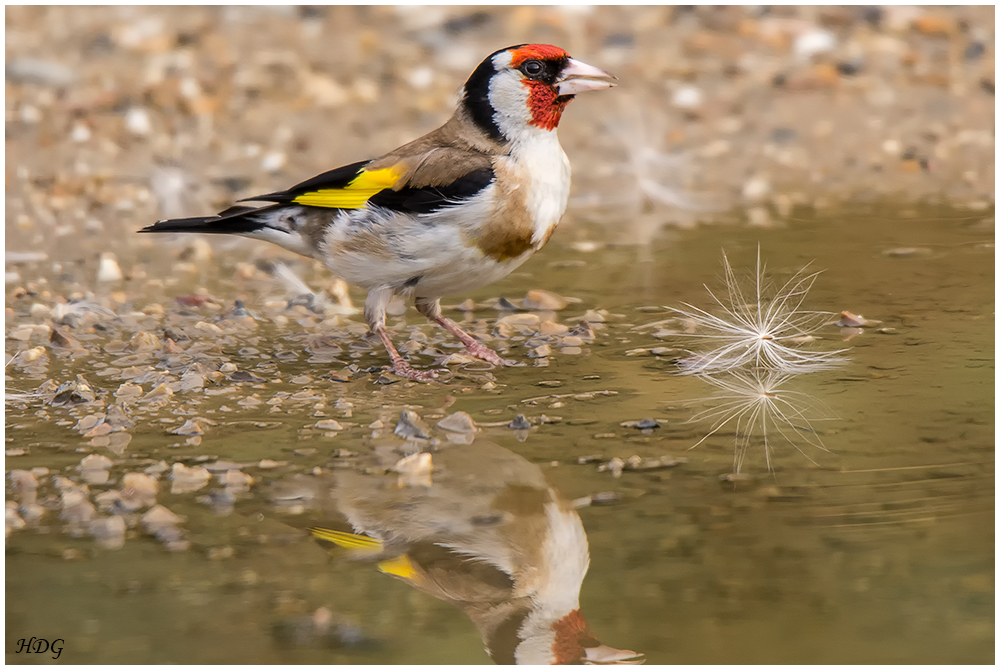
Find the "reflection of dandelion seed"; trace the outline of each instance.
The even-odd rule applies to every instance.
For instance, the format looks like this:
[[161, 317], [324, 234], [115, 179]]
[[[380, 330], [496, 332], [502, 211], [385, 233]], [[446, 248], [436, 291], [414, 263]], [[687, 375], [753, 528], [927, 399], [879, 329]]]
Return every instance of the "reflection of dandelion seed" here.
[[773, 371], [754, 370], [750, 371], [736, 371], [716, 376], [700, 375], [701, 379], [719, 389], [713, 396], [696, 402], [714, 402], [712, 406], [691, 417], [690, 422], [712, 422], [712, 429], [691, 448], [696, 447], [727, 425], [734, 424], [735, 434], [734, 472], [739, 473], [746, 455], [756, 440], [762, 442], [768, 469], [772, 470], [771, 452], [777, 440], [786, 442], [815, 464], [798, 444], [802, 442], [824, 451], [828, 451], [812, 426], [813, 421], [830, 419], [828, 409], [823, 404], [808, 394], [787, 390], [784, 386], [794, 375]]
[[686, 303], [685, 309], [667, 308], [693, 323], [695, 332], [690, 335], [716, 345], [710, 352], [696, 354], [683, 362], [687, 374], [713, 373], [748, 366], [758, 366], [786, 373], [802, 373], [831, 368], [845, 361], [836, 355], [844, 350], [828, 352], [805, 351], [795, 347], [803, 341], [811, 340], [810, 335], [824, 325], [831, 315], [826, 312], [807, 311], [800, 309], [819, 272], [807, 274], [803, 268], [775, 291], [769, 291], [764, 284], [759, 248], [753, 295], [744, 294], [727, 259], [724, 254], [725, 281], [728, 297], [726, 302], [709, 289], [709, 294], [722, 310], [720, 317]]

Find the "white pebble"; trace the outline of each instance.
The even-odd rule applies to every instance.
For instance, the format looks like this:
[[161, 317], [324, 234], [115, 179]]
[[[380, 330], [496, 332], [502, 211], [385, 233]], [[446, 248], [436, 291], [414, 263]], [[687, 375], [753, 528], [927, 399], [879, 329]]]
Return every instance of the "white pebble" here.
[[101, 254], [97, 277], [98, 282], [112, 282], [122, 280], [123, 275], [114, 254], [110, 252], [105, 252]]

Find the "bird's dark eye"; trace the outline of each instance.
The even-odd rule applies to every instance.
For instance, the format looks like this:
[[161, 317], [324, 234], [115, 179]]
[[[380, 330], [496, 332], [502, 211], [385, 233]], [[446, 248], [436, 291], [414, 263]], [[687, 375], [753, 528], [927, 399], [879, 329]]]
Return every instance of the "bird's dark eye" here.
[[543, 72], [544, 67], [540, 61], [534, 60], [529, 60], [522, 65], [522, 71], [527, 75], [531, 77], [537, 76]]

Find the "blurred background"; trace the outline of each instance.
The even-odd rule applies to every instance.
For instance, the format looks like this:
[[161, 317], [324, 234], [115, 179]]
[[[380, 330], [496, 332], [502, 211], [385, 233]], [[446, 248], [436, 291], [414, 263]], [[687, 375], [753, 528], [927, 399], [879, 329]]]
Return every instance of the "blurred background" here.
[[566, 226], [590, 223], [622, 242], [647, 242], [660, 228], [728, 216], [766, 227], [798, 206], [818, 207], [883, 198], [949, 203], [979, 211], [994, 198], [994, 9], [990, 7], [460, 7], [339, 7], [8, 7], [6, 11], [6, 240], [21, 251], [42, 250], [68, 237], [74, 252], [110, 245], [126, 254], [130, 245], [162, 242], [126, 234], [158, 218], [197, 215], [223, 208], [237, 198], [280, 189], [336, 166], [378, 155], [440, 125], [452, 112], [456, 91], [481, 59], [498, 48], [522, 42], [549, 42], [620, 76], [618, 89], [574, 102], [559, 131], [574, 168], [574, 191]]

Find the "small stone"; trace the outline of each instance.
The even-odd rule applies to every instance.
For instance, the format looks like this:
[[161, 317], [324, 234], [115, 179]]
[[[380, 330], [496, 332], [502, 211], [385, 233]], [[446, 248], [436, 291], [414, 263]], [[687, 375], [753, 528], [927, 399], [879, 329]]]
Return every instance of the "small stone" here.
[[189, 436], [195, 436], [202, 435], [206, 432], [200, 421], [196, 419], [189, 419], [181, 426], [173, 430], [169, 431], [171, 434]]
[[497, 326], [503, 325], [514, 328], [516, 330], [536, 332], [539, 328], [541, 321], [538, 315], [531, 313], [517, 313], [505, 316], [497, 321]]
[[233, 492], [244, 492], [249, 490], [250, 486], [254, 483], [254, 479], [250, 476], [238, 470], [227, 470], [225, 473], [217, 476], [220, 482], [229, 490]]
[[170, 471], [170, 466], [164, 461], [162, 460], [149, 466], [143, 470], [143, 472], [152, 476], [155, 477], [166, 472]]
[[140, 402], [154, 402], [163, 403], [173, 396], [173, 391], [165, 384], [161, 383], [140, 399]]
[[53, 327], [49, 340], [50, 344], [54, 347], [72, 350], [77, 350], [83, 348], [80, 342], [74, 337], [70, 335], [69, 331], [62, 327]]
[[430, 439], [430, 433], [428, 428], [416, 413], [410, 410], [403, 410], [400, 415], [398, 422], [394, 430], [395, 434], [406, 439]]
[[117, 399], [128, 402], [139, 398], [143, 392], [143, 388], [140, 386], [127, 381], [126, 383], [121, 384], [114, 394]]
[[397, 485], [401, 488], [421, 486], [426, 487], [432, 486], [431, 474], [433, 470], [432, 457], [430, 453], [421, 452], [400, 459], [391, 469], [399, 474]]
[[342, 425], [335, 420], [329, 419], [318, 421], [315, 425], [316, 429], [327, 431], [341, 431], [344, 429]]
[[557, 336], [566, 334], [569, 330], [568, 326], [551, 321], [546, 321], [541, 324], [539, 331], [541, 335], [548, 336]]
[[530, 350], [528, 354], [529, 358], [543, 358], [551, 355], [552, 351], [551, 347], [547, 344], [543, 344]]
[[218, 326], [214, 324], [203, 321], [198, 321], [194, 326], [195, 329], [201, 330], [214, 335], [222, 334], [224, 331]]
[[127, 352], [135, 353], [150, 352], [157, 351], [163, 347], [162, 342], [155, 334], [143, 331], [134, 334], [126, 348]]
[[89, 525], [89, 532], [95, 539], [98, 546], [105, 549], [119, 549], [124, 547], [126, 526], [125, 520], [119, 516], [99, 518], [92, 520]]
[[567, 300], [561, 296], [552, 292], [543, 290], [535, 289], [537, 290], [530, 290], [522, 302], [523, 307], [530, 310], [553, 311], [558, 311], [563, 309], [569, 304]]
[[232, 381], [242, 382], [263, 383], [267, 381], [266, 379], [246, 371], [234, 371], [229, 378]]
[[853, 314], [847, 311], [841, 311], [841, 318], [832, 325], [844, 328], [857, 328], [868, 327], [881, 324], [881, 321], [865, 319], [863, 316]]
[[106, 470], [113, 466], [113, 462], [105, 456], [94, 454], [90, 454], [82, 459], [77, 469], [82, 471], [85, 470]]
[[33, 332], [33, 328], [30, 326], [25, 326], [13, 329], [8, 334], [9, 339], [17, 341], [25, 341], [29, 340]]
[[152, 123], [149, 114], [144, 108], [138, 107], [132, 107], [126, 112], [125, 121], [126, 129], [134, 135], [142, 137], [151, 135], [153, 131]]
[[443, 419], [439, 421], [436, 425], [443, 430], [460, 433], [473, 433], [479, 430], [475, 422], [468, 413], [459, 411], [449, 415]]
[[508, 428], [515, 430], [528, 430], [531, 426], [529, 422], [523, 414], [519, 414], [508, 424]]
[[661, 425], [654, 419], [650, 418], [646, 418], [638, 421], [635, 426], [638, 430], [644, 430], [657, 428]]
[[206, 468], [197, 466], [190, 468], [179, 462], [173, 464], [170, 477], [172, 481], [171, 488], [171, 494], [188, 493], [199, 490], [205, 486], [211, 478], [211, 475]]
[[135, 511], [143, 507], [147, 507], [155, 504], [158, 490], [158, 483], [154, 477], [144, 473], [128, 473], [123, 476], [120, 502], [127, 511]]
[[101, 254], [97, 276], [97, 282], [116, 282], [123, 280], [123, 275], [118, 263], [115, 255], [111, 252], [105, 252]]
[[184, 518], [175, 514], [162, 505], [156, 505], [142, 516], [141, 522], [148, 533], [154, 534], [162, 528], [176, 526], [184, 522]]
[[670, 102], [677, 108], [688, 111], [693, 111], [698, 109], [704, 104], [704, 92], [699, 88], [692, 85], [683, 85], [674, 92]]
[[621, 477], [625, 464], [621, 458], [617, 457], [614, 457], [606, 463], [598, 467], [598, 471], [610, 471], [613, 477], [617, 479]]

